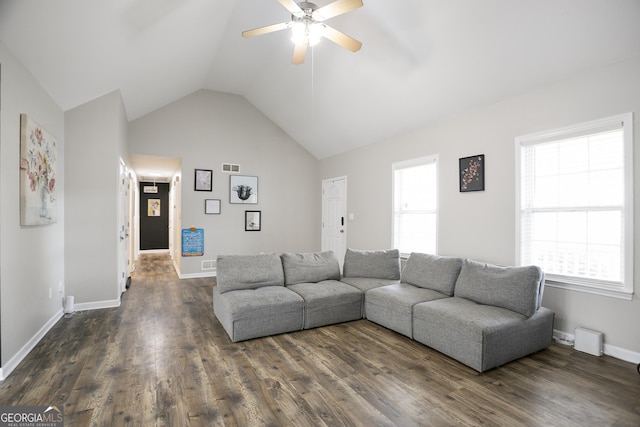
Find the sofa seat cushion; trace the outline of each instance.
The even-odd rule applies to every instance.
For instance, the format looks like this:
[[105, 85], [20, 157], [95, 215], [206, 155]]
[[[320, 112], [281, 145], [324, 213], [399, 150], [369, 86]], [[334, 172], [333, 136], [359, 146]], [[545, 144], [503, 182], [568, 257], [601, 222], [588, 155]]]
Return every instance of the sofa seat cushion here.
[[307, 283], [318, 282], [326, 280], [340, 280], [340, 264], [332, 251], [325, 252], [307, 253], [285, 253], [281, 255], [281, 260], [285, 278], [285, 285], [292, 285], [300, 283]]
[[412, 285], [437, 291], [449, 296], [453, 296], [454, 291], [454, 287], [463, 263], [463, 259], [459, 258], [449, 257], [420, 253], [411, 253], [402, 274], [402, 282], [407, 283]]
[[410, 338], [413, 338], [412, 329], [412, 313], [414, 305], [422, 302], [446, 298], [444, 294], [436, 291], [419, 287], [404, 283], [374, 288], [366, 292], [364, 313], [366, 313], [366, 318], [387, 328], [402, 334]]
[[527, 316], [533, 315], [540, 306], [544, 281], [543, 271], [538, 266], [510, 267], [504, 267], [482, 263], [467, 259], [464, 263], [455, 286], [455, 296], [472, 300], [478, 303], [496, 306], [511, 310]]
[[217, 257], [216, 265], [217, 285], [220, 293], [224, 293], [229, 291], [247, 289], [254, 289], [266, 286], [284, 286], [284, 275], [281, 261], [279, 255], [275, 254], [262, 254], [258, 255], [221, 255]]
[[286, 287], [301, 296], [304, 301], [304, 329], [308, 329], [326, 325], [360, 319], [362, 315], [363, 294], [360, 290], [340, 281], [332, 280], [328, 280], [315, 283], [300, 283]]
[[414, 339], [457, 360], [478, 371], [482, 372], [543, 349], [550, 345], [552, 341], [554, 312], [542, 307], [531, 317], [500, 307], [479, 304], [465, 298], [453, 297], [434, 301], [417, 304], [413, 310], [413, 335]]
[[392, 280], [400, 280], [401, 273], [400, 264], [400, 254], [398, 249], [382, 250], [375, 251], [375, 250], [366, 251], [347, 249], [344, 262], [343, 273], [343, 277], [353, 277], [372, 278]]
[[239, 290], [230, 292], [220, 293], [217, 285], [214, 289], [213, 300], [214, 312], [233, 342], [299, 330], [303, 329], [303, 299], [296, 293], [282, 286], [269, 286], [251, 290]]
[[[365, 293], [365, 300], [366, 298], [366, 292], [379, 287], [392, 285], [401, 283], [399, 280], [381, 279], [374, 278], [360, 277], [343, 277], [340, 281], [356, 288]], [[362, 305], [362, 316], [360, 317], [366, 318], [366, 308], [364, 302]]]

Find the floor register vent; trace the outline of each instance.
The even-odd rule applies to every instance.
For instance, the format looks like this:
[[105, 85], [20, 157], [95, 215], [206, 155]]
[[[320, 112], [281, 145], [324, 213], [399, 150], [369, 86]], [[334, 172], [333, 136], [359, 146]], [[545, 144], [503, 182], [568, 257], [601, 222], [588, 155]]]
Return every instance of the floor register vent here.
[[600, 332], [579, 327], [575, 329], [575, 336], [574, 349], [596, 356], [601, 356], [604, 354], [603, 345], [603, 334]]
[[201, 270], [205, 271], [206, 270], [215, 270], [216, 268], [216, 261], [214, 260], [204, 260], [202, 261], [201, 262]]

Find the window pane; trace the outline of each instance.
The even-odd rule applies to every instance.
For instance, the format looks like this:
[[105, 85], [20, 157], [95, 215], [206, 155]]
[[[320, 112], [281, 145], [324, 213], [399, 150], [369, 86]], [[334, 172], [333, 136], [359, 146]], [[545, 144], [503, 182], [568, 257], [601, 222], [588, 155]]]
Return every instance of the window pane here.
[[588, 232], [590, 243], [594, 244], [603, 245], [621, 246], [622, 238], [622, 216], [620, 211], [603, 211], [601, 212], [591, 212], [588, 217]]
[[558, 240], [557, 229], [557, 213], [553, 212], [549, 213], [534, 213], [532, 217], [532, 228], [531, 239], [540, 242], [554, 242]]
[[614, 281], [620, 281], [622, 278], [621, 274], [622, 270], [621, 265], [621, 253], [618, 248], [611, 246], [592, 245], [588, 260], [588, 276], [592, 278]]
[[396, 192], [398, 204], [396, 205], [396, 209], [413, 211], [418, 210], [435, 210], [436, 200], [435, 191], [428, 191], [435, 181], [435, 165], [422, 165], [420, 166], [407, 168], [396, 170]]
[[595, 135], [590, 138], [589, 155], [591, 170], [601, 170], [622, 169], [624, 156], [623, 130], [611, 132]]
[[569, 243], [576, 243], [587, 244], [587, 212], [562, 212], [558, 214], [558, 222], [557, 226], [558, 230], [558, 242]]
[[424, 163], [412, 164], [404, 167], [394, 166], [394, 247], [398, 249], [403, 253], [417, 252], [436, 253], [437, 201], [437, 165], [434, 158], [427, 158]]
[[[522, 264], [535, 264], [541, 266], [547, 274], [595, 280], [604, 287], [616, 282], [624, 289], [633, 289], [622, 282], [625, 276], [625, 215], [629, 215], [625, 193], [626, 177], [624, 153], [624, 127], [611, 131], [602, 131], [605, 126], [600, 123], [590, 135], [587, 127], [580, 127], [566, 132], [581, 133], [579, 137], [551, 140], [542, 136], [539, 143], [529, 140], [521, 145], [520, 228], [520, 260]], [[611, 129], [620, 122], [607, 124]]]
[[564, 174], [559, 176], [558, 185], [559, 185], [557, 206], [585, 206], [588, 204], [589, 196], [589, 175], [585, 172]]
[[404, 253], [418, 252], [435, 254], [436, 249], [435, 245], [436, 239], [435, 240], [436, 215], [432, 213], [430, 214], [403, 214], [396, 216], [396, 238], [395, 247]]
[[589, 206], [619, 206], [623, 204], [624, 198], [624, 178], [622, 169], [616, 170], [603, 170], [590, 173], [590, 195]]
[[589, 165], [588, 138], [579, 138], [577, 139], [566, 140], [553, 144], [557, 147], [559, 155], [559, 171], [570, 174], [588, 171]]

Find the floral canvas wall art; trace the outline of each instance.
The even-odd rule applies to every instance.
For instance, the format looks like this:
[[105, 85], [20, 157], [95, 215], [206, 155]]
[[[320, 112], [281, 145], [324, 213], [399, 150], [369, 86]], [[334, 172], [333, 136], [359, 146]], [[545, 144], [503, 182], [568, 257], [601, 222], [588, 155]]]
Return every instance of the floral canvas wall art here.
[[478, 155], [472, 156], [459, 159], [460, 188], [460, 192], [484, 191], [485, 187], [484, 179], [485, 157], [483, 153]]
[[21, 225], [43, 225], [57, 222], [56, 186], [57, 142], [54, 137], [35, 121], [25, 114], [21, 114], [21, 158], [20, 162], [21, 178]]

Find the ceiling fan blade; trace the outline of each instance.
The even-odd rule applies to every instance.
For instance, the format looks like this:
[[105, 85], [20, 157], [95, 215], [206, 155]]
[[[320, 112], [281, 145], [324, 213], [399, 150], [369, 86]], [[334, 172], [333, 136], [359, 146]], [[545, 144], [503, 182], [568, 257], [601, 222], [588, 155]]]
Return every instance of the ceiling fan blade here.
[[306, 55], [306, 51], [308, 46], [308, 43], [304, 43], [300, 44], [296, 44], [294, 48], [294, 51], [292, 59], [292, 63], [297, 65], [303, 63]]
[[363, 6], [362, 0], [338, 0], [334, 2], [322, 7], [318, 9], [313, 12], [312, 17], [317, 21], [323, 21], [358, 8]]
[[353, 52], [359, 51], [362, 46], [362, 43], [355, 39], [329, 26], [326, 25], [322, 36], [341, 46]]
[[285, 29], [289, 27], [289, 22], [284, 22], [286, 23], [282, 23], [265, 26], [242, 32], [242, 36], [246, 38], [252, 37], [269, 33]]
[[305, 14], [304, 13], [304, 12], [294, 0], [279, 0], [280, 4], [286, 8], [291, 14], [299, 17]]

